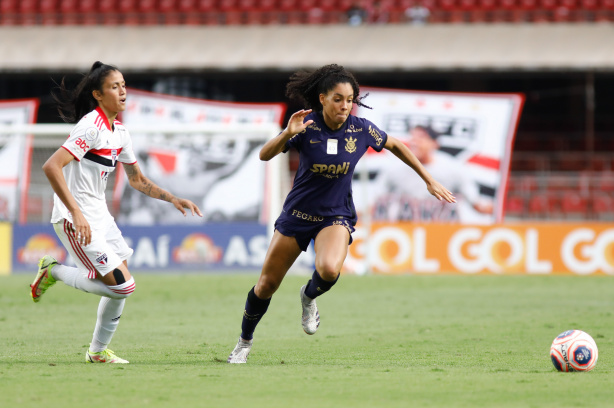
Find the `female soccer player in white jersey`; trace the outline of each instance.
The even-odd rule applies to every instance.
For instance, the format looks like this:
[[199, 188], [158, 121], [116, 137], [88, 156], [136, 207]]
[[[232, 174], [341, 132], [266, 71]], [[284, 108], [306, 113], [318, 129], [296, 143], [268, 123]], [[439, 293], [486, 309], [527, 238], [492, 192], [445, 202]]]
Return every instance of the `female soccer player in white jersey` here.
[[135, 290], [135, 282], [127, 267], [127, 260], [134, 250], [129, 248], [108, 209], [105, 198], [105, 189], [109, 173], [113, 172], [118, 162], [122, 163], [131, 186], [151, 197], [170, 202], [186, 216], [186, 211], [202, 216], [198, 207], [189, 200], [178, 198], [154, 184], [142, 174], [136, 160], [128, 131], [116, 118], [119, 112], [125, 110], [127, 93], [124, 78], [116, 67], [96, 62], [74, 90], [67, 90], [62, 80], [59, 95], [53, 94], [61, 117], [68, 122], [77, 123], [66, 141], [43, 165], [43, 169], [54, 191], [54, 205], [51, 221], [59, 238], [76, 263], [76, 268], [62, 265], [50, 256], [45, 256], [40, 260], [38, 273], [31, 287], [31, 295], [34, 302], [39, 302], [42, 296], [57, 280], [82, 291], [102, 296], [98, 307], [97, 320], [90, 346], [85, 355], [85, 361], [91, 363], [129, 363], [107, 348], [118, 325], [126, 299]]
[[264, 145], [259, 157], [266, 161], [291, 148], [297, 149], [300, 155], [299, 167], [292, 188], [285, 201], [282, 212], [275, 224], [275, 232], [267, 252], [259, 280], [248, 294], [242, 322], [242, 331], [237, 344], [228, 359], [228, 363], [245, 363], [252, 346], [254, 330], [269, 306], [272, 295], [276, 292], [288, 270], [302, 251], [306, 251], [312, 239], [316, 255], [314, 272], [311, 279], [300, 291], [303, 330], [308, 334], [314, 334], [319, 326], [319, 316], [315, 298], [329, 290], [337, 281], [350, 244], [357, 219], [352, 196], [351, 180], [357, 162], [370, 147], [380, 152], [385, 147], [416, 172], [425, 181], [427, 190], [438, 199], [451, 203], [455, 202], [454, 196], [431, 176], [407, 147], [400, 141], [388, 135], [368, 120], [350, 115], [354, 102], [364, 107], [359, 96], [359, 86], [353, 75], [342, 67], [332, 63], [312, 72], [300, 71], [291, 77], [286, 89], [287, 96], [302, 101], [308, 109], [298, 111], [292, 115], [285, 130]]

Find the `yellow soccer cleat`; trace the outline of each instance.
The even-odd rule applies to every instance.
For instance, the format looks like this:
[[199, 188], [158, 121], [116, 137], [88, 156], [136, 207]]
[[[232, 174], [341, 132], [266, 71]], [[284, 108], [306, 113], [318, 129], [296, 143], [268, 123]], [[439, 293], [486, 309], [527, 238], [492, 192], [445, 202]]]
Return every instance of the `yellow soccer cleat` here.
[[86, 363], [99, 363], [122, 364], [127, 364], [130, 362], [115, 355], [113, 351], [109, 349], [106, 349], [100, 352], [92, 352], [88, 349], [86, 353], [85, 359]]
[[34, 281], [30, 286], [31, 288], [31, 296], [34, 302], [39, 302], [43, 294], [52, 286], [56, 283], [56, 281], [51, 274], [51, 270], [54, 266], [58, 264], [56, 259], [48, 255], [41, 258], [38, 265], [39, 267], [37, 275]]

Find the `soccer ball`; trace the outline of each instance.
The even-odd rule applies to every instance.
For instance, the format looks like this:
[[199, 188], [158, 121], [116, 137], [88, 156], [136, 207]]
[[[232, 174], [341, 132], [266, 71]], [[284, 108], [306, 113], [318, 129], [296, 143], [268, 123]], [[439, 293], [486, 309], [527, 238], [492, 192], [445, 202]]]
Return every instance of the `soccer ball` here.
[[598, 349], [596, 343], [590, 335], [580, 330], [569, 330], [562, 333], [555, 338], [551, 346], [550, 353], [551, 359], [553, 364], [558, 371], [570, 372], [577, 371], [590, 371], [595, 367], [598, 357]]

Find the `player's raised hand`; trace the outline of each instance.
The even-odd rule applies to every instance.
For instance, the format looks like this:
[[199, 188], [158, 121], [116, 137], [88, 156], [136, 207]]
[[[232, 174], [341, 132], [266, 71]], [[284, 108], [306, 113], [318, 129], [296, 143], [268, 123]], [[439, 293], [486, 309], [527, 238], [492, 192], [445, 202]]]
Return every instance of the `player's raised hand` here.
[[444, 187], [437, 181], [433, 181], [431, 184], [427, 184], [427, 188], [429, 192], [439, 200], [444, 200], [450, 203], [456, 203], [456, 199], [451, 192]]
[[174, 198], [171, 202], [185, 217], [188, 213], [183, 208], [190, 210], [193, 216], [197, 215], [201, 217], [203, 216], [199, 208], [194, 203], [189, 200], [180, 198]]
[[304, 130], [311, 124], [313, 123], [313, 120], [309, 120], [306, 122], [304, 122], [305, 117], [313, 111], [310, 109], [308, 110], [301, 110], [294, 113], [290, 118], [287, 126], [287, 130], [290, 134], [295, 135], [302, 132]]

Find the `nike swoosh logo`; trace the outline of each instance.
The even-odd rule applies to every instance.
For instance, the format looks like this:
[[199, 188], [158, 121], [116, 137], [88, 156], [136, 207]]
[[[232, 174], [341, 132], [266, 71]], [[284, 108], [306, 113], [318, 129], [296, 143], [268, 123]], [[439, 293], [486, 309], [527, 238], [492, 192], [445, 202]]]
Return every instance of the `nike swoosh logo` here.
[[322, 141], [318, 141], [310, 140], [311, 145], [312, 144], [319, 143]]

